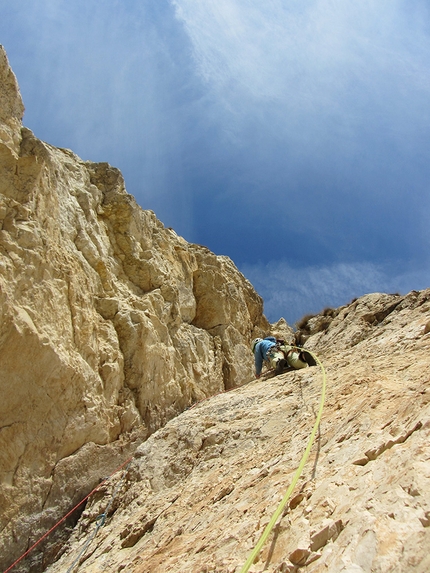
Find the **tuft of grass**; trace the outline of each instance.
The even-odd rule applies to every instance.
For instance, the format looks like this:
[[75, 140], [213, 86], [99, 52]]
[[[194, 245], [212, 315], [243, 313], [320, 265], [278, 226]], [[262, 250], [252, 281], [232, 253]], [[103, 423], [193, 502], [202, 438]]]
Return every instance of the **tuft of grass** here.
[[316, 315], [312, 314], [307, 314], [304, 316], [298, 321], [295, 324], [296, 329], [304, 331], [309, 332], [310, 329], [308, 323], [310, 319], [311, 319]]
[[324, 310], [320, 313], [324, 316], [334, 317], [337, 315], [337, 311], [334, 309], [330, 307], [327, 307], [323, 309]]

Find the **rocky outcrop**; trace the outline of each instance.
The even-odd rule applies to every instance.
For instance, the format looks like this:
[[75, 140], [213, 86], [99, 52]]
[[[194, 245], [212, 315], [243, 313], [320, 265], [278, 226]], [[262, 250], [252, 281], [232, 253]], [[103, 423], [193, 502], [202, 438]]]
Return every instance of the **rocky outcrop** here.
[[[120, 171], [106, 164], [84, 162], [71, 152], [40, 142], [22, 123], [23, 106], [15, 78], [0, 47], [0, 566], [5, 569], [99, 484], [97, 491], [79, 509], [13, 568], [16, 573], [123, 571], [134, 573], [238, 573], [291, 482], [309, 438], [320, 399], [322, 374], [317, 367], [254, 379], [250, 339], [269, 333], [260, 298], [228, 258], [217, 256], [199, 245], [192, 245], [161, 224], [152, 212], [142, 210], [126, 191]], [[327, 372], [327, 396], [320, 429], [309, 460], [284, 510], [250, 572], [423, 573], [430, 569], [430, 358], [430, 290], [402, 295], [373, 294], [300, 321], [296, 337], [320, 358]], [[290, 327], [281, 319], [270, 331], [282, 339], [293, 337]], [[104, 479], [129, 459], [123, 469]]]
[[[250, 572], [367, 573], [426, 573], [430, 566], [430, 289], [404, 296], [377, 294], [367, 295], [333, 312], [328, 324], [326, 312], [311, 319], [306, 346], [314, 350], [327, 372], [327, 394], [320, 429], [298, 484]], [[93, 497], [57, 563], [48, 568], [49, 573], [113, 571], [136, 573], [239, 573], [290, 484], [308, 442], [320, 401], [323, 377], [319, 366], [258, 380], [202, 402], [170, 422], [137, 448], [131, 464], [104, 484]], [[97, 517], [105, 513], [105, 525], [97, 530]]]
[[106, 163], [84, 162], [69, 150], [58, 149], [37, 139], [30, 130], [22, 127], [23, 106], [17, 83], [4, 52], [0, 47], [0, 508], [0, 565], [5, 567], [40, 535], [154, 431], [195, 402], [252, 379], [250, 339], [268, 329], [261, 298], [228, 258], [214, 255], [202, 246], [189, 244], [170, 229], [166, 229], [153, 212], [141, 209], [126, 191], [121, 173]]
[[6, 157], [8, 150], [15, 158], [19, 155], [20, 141], [20, 132], [24, 110], [24, 106], [19, 91], [18, 83], [14, 74], [9, 66], [6, 54], [2, 46], [0, 44], [0, 84], [1, 88], [0, 93], [0, 137], [2, 157]]

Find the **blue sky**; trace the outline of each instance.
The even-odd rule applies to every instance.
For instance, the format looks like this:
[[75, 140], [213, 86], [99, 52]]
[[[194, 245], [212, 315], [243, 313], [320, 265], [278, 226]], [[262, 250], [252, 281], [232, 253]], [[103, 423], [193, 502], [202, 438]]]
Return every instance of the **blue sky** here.
[[0, 0], [0, 38], [19, 83], [26, 108], [24, 122], [38, 137], [54, 145], [69, 148], [86, 160], [107, 161], [123, 171], [127, 189], [144, 209], [152, 209], [166, 226], [171, 226], [189, 241], [205, 245], [218, 254], [229, 255], [265, 299], [265, 313], [272, 322], [283, 316], [291, 323], [308, 313], [349, 302], [354, 297], [370, 292], [403, 292], [430, 287], [430, 5], [428, 0], [186, 0]]

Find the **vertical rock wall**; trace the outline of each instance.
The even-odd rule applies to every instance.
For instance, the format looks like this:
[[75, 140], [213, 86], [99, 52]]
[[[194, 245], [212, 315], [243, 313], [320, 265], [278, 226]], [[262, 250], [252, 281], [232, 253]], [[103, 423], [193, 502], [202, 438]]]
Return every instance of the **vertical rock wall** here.
[[203, 247], [190, 244], [162, 225], [153, 212], [142, 210], [126, 191], [121, 173], [106, 163], [96, 164], [82, 161], [73, 152], [44, 144], [22, 125], [23, 107], [16, 79], [8, 64], [4, 50], [0, 47], [0, 500], [0, 566], [6, 566], [133, 450], [142, 440], [194, 402], [253, 378], [249, 340], [270, 327], [262, 313], [262, 300], [228, 258], [216, 256]]

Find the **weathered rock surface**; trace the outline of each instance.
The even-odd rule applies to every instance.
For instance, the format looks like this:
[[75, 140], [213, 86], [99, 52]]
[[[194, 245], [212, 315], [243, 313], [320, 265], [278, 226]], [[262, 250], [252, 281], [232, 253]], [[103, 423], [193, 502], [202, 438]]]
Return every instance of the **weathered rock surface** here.
[[[366, 573], [428, 573], [430, 562], [430, 289], [404, 296], [377, 294], [368, 295], [334, 312], [331, 320], [322, 327], [323, 315], [312, 318], [312, 325], [307, 328], [307, 347], [314, 350], [327, 371], [327, 396], [319, 433], [301, 477], [283, 513], [253, 566], [251, 572]], [[142, 573], [239, 573], [246, 560], [290, 484], [305, 449], [320, 402], [322, 375], [318, 366], [252, 382], [202, 402], [171, 421], [136, 449], [131, 465], [106, 482], [92, 498], [59, 561], [47, 569], [51, 573], [70, 571], [93, 573], [104, 571]], [[107, 520], [94, 537], [97, 517], [105, 512]]]
[[[107, 164], [84, 162], [71, 152], [41, 142], [22, 126], [23, 106], [15, 78], [0, 47], [0, 567], [5, 569], [115, 468], [131, 457], [130, 465], [104, 482], [90, 500], [65, 546], [52, 534], [12, 571], [172, 573], [238, 573], [291, 482], [313, 426], [321, 392], [321, 372], [317, 367], [250, 382], [254, 370], [248, 341], [269, 331], [258, 295], [230, 261], [186, 241], [162, 225], [152, 212], [141, 210], [126, 192], [120, 172]], [[402, 295], [372, 294], [303, 321], [296, 336], [323, 361], [327, 374], [327, 398], [319, 434], [298, 484], [251, 572], [428, 573], [430, 565], [430, 290]], [[293, 333], [283, 319], [271, 331], [288, 339]], [[65, 525], [71, 529], [79, 515], [71, 515]]]
[[143, 211], [126, 191], [121, 173], [110, 165], [84, 162], [69, 150], [57, 149], [37, 139], [30, 130], [22, 127], [23, 105], [16, 80], [3, 50], [0, 46], [0, 505], [0, 567], [5, 567], [89, 491], [144, 439], [194, 402], [252, 379], [250, 340], [268, 328], [260, 297], [227, 257], [217, 256], [201, 246], [189, 244], [172, 230], [166, 229], [151, 211]]

